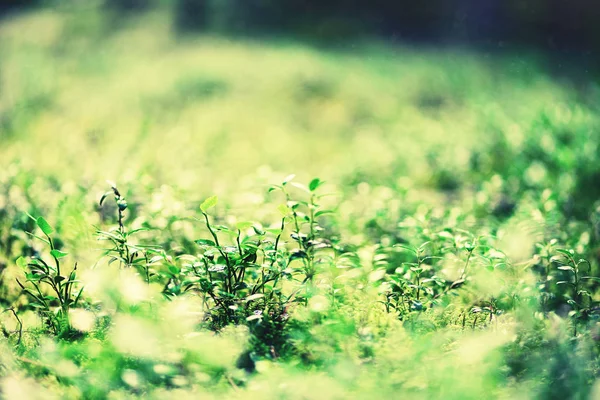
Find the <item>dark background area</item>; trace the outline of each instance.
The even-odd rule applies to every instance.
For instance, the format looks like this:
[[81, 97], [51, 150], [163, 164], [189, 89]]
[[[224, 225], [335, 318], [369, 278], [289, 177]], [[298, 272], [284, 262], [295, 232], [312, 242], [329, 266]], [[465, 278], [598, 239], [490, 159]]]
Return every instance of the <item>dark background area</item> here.
[[[214, 31], [230, 34], [284, 34], [320, 40], [339, 40], [364, 36], [376, 36], [399, 41], [496, 47], [532, 46], [549, 52], [566, 52], [596, 59], [596, 50], [600, 44], [600, 0], [429, 0], [425, 2], [380, 0], [363, 1], [355, 0], [104, 0], [104, 7], [126, 14], [133, 14], [157, 7], [172, 8], [175, 28], [182, 32], [197, 31]], [[33, 6], [65, 4], [65, 2], [37, 0], [0, 0], [0, 12], [5, 14]]]

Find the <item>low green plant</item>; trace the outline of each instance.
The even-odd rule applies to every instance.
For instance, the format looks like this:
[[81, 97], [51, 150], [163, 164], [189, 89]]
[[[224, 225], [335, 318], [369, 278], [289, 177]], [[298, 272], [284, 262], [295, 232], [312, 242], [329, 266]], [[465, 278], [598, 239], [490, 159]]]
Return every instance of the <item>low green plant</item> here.
[[128, 207], [128, 203], [115, 184], [109, 181], [111, 187], [111, 191], [103, 193], [98, 205], [102, 206], [106, 198], [112, 195], [117, 206], [117, 226], [112, 228], [108, 231], [97, 229], [96, 233], [99, 240], [111, 242], [112, 247], [105, 250], [105, 256], [109, 257], [109, 264], [118, 261], [121, 268], [134, 268], [143, 276], [147, 283], [150, 283], [152, 273], [150, 267], [152, 263], [154, 256], [161, 256], [164, 252], [157, 246], [150, 245], [148, 246], [137, 243], [133, 244], [131, 240], [135, 235], [148, 230], [147, 228], [141, 228], [128, 230], [125, 223], [125, 212]]
[[284, 293], [282, 286], [283, 281], [291, 280], [293, 272], [288, 268], [292, 257], [284, 245], [282, 239], [286, 224], [286, 216], [282, 216], [279, 228], [263, 228], [260, 224], [253, 222], [238, 222], [234, 229], [213, 222], [208, 212], [217, 205], [218, 199], [214, 196], [205, 200], [200, 207], [202, 218], [197, 220], [203, 222], [210, 238], [196, 240], [199, 252], [195, 254], [184, 254], [172, 257], [165, 253], [155, 256], [164, 265], [161, 274], [167, 280], [163, 292], [168, 299], [190, 293], [195, 293], [202, 298], [205, 309], [205, 322], [211, 330], [219, 331], [230, 324], [247, 324], [264, 348], [260, 351], [265, 354], [276, 354], [275, 348], [281, 348], [283, 344], [283, 332], [288, 319], [287, 308], [290, 302], [294, 301], [295, 293]]
[[557, 249], [558, 254], [552, 257], [551, 261], [557, 265], [557, 269], [566, 273], [566, 279], [557, 281], [557, 285], [562, 285], [567, 286], [567, 290], [564, 294], [565, 301], [571, 308], [569, 316], [573, 322], [573, 335], [576, 336], [578, 332], [578, 324], [588, 319], [590, 315], [596, 311], [594, 297], [591, 291], [587, 288], [586, 283], [593, 281], [600, 282], [600, 278], [591, 276], [591, 265], [588, 260], [582, 258], [576, 259], [576, 253], [571, 249]]
[[[312, 179], [308, 186], [293, 181], [296, 175], [288, 175], [280, 185], [272, 185], [268, 192], [279, 191], [284, 194], [285, 204], [280, 207], [280, 211], [289, 218], [292, 231], [290, 236], [297, 244], [297, 249], [291, 253], [291, 260], [299, 260], [302, 266], [295, 271], [304, 276], [302, 283], [312, 283], [317, 272], [317, 254], [321, 249], [331, 248], [331, 243], [319, 235], [323, 229], [318, 222], [319, 217], [333, 213], [333, 211], [321, 207], [320, 200], [329, 194], [319, 194], [318, 189], [325, 183], [318, 178]], [[308, 195], [308, 199], [301, 199], [293, 198], [288, 187], [293, 186]]]
[[17, 283], [30, 299], [29, 305], [37, 310], [42, 317], [47, 328], [56, 335], [66, 337], [73, 332], [69, 318], [70, 310], [77, 307], [83, 291], [83, 286], [77, 290], [73, 290], [78, 286], [77, 273], [77, 262], [69, 273], [62, 264], [62, 260], [69, 254], [56, 248], [52, 235], [54, 230], [43, 217], [34, 218], [30, 216], [36, 223], [37, 227], [41, 230], [43, 237], [30, 233], [32, 237], [46, 244], [49, 248], [49, 254], [51, 258], [49, 262], [38, 256], [29, 258], [21, 257], [17, 260], [17, 265], [25, 271], [25, 281], [24, 285], [17, 278]]
[[9, 337], [14, 334], [16, 333], [17, 335], [17, 339], [16, 344], [18, 347], [21, 343], [23, 332], [23, 323], [16, 311], [14, 307], [9, 307], [1, 312], [0, 314], [2, 314], [8, 312], [12, 313], [17, 323], [17, 327], [16, 331], [12, 332], [7, 331], [5, 327], [3, 325], [2, 329], [2, 333], [3, 333], [5, 337]]
[[438, 286], [442, 286], [445, 282], [435, 274], [435, 270], [426, 262], [441, 258], [429, 254], [428, 247], [431, 243], [427, 242], [418, 247], [406, 245], [396, 245], [397, 251], [408, 252], [412, 257], [413, 261], [403, 263], [402, 266], [398, 267], [393, 274], [389, 275], [388, 284], [392, 290], [385, 294], [386, 300], [384, 304], [388, 312], [394, 310], [402, 316], [413, 311], [421, 311], [429, 305], [424, 304], [424, 300], [431, 301], [433, 298], [435, 290], [431, 285]]

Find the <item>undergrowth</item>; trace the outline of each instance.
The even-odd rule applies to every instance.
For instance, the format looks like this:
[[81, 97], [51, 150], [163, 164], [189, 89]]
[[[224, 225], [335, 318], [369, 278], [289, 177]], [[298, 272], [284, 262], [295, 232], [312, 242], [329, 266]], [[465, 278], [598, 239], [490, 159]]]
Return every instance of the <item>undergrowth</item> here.
[[[493, 398], [597, 398], [600, 394], [600, 272], [599, 133], [598, 90], [592, 81], [585, 89], [554, 81], [536, 60], [504, 54], [487, 57], [461, 50], [429, 51], [369, 43], [351, 49], [318, 49], [294, 42], [258, 42], [203, 37], [177, 42], [163, 16], [151, 14], [121, 22], [106, 36], [105, 17], [92, 7], [86, 9], [33, 11], [2, 22], [0, 29], [0, 274], [0, 389], [2, 398], [129, 399], [189, 398], [332, 399], [388, 397], [470, 399]], [[31, 99], [44, 99], [43, 106], [31, 107]]]

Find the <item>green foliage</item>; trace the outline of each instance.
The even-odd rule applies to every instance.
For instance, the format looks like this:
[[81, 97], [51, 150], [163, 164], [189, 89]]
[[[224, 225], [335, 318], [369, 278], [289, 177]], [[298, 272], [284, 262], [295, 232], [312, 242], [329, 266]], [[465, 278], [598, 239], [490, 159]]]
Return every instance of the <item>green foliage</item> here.
[[40, 237], [33, 234], [31, 236], [47, 244], [50, 250], [51, 262], [46, 262], [42, 257], [35, 257], [28, 259], [20, 256], [15, 263], [25, 271], [25, 285], [17, 279], [17, 283], [30, 299], [29, 305], [38, 311], [44, 320], [45, 325], [52, 333], [61, 337], [70, 337], [74, 331], [69, 321], [70, 311], [77, 306], [84, 288], [74, 290], [79, 283], [77, 279], [77, 263], [68, 274], [64, 269], [61, 274], [61, 260], [69, 254], [55, 248], [55, 242], [50, 235], [55, 231], [43, 217], [32, 218], [42, 232], [45, 237]]
[[97, 230], [98, 239], [110, 242], [114, 247], [105, 250], [105, 255], [110, 258], [109, 265], [117, 260], [122, 268], [135, 268], [144, 276], [147, 283], [150, 283], [151, 273], [150, 268], [153, 261], [160, 258], [163, 253], [159, 247], [151, 245], [135, 244], [131, 244], [131, 238], [140, 233], [147, 231], [147, 228], [140, 228], [132, 230], [128, 230], [125, 225], [125, 212], [128, 207], [127, 201], [121, 194], [114, 183], [110, 182], [111, 186], [111, 192], [104, 193], [99, 202], [100, 207], [108, 195], [114, 195], [114, 199], [117, 206], [118, 226], [108, 231]]
[[[215, 38], [174, 40], [167, 17], [156, 13], [106, 27], [93, 8], [81, 11], [23, 14], [0, 26], [0, 114], [13, 125], [0, 133], [0, 233], [0, 390], [5, 398], [258, 398], [323, 399], [384, 397], [433, 398], [591, 398], [598, 396], [600, 317], [600, 211], [594, 178], [598, 168], [598, 94], [591, 84], [581, 93], [554, 81], [531, 59], [503, 54], [484, 59], [475, 54], [453, 50], [433, 52], [368, 44], [347, 51], [318, 49], [284, 42], [225, 41]], [[45, 96], [53, 108], [20, 107], [31, 99]], [[118, 185], [101, 183], [108, 174], [117, 177]]]

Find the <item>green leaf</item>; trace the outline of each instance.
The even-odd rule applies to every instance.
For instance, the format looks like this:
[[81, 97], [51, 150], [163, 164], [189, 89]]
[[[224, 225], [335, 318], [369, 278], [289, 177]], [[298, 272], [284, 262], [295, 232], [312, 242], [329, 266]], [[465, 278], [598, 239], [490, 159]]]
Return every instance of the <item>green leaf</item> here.
[[228, 234], [233, 235], [235, 232], [230, 229], [230, 228], [224, 225], [214, 225], [212, 226], [215, 231], [223, 232]]
[[33, 234], [29, 232], [24, 232], [28, 235], [35, 238], [48, 244], [51, 243], [48, 240], [37, 235]]
[[441, 231], [437, 233], [438, 237], [450, 240], [453, 240], [454, 238], [454, 237], [450, 232], [446, 231]]
[[426, 247], [432, 243], [431, 241], [427, 241], [425, 242], [418, 247], [418, 251], [422, 252], [423, 251], [427, 248]]
[[98, 231], [97, 233], [99, 237], [100, 240], [112, 240], [121, 243], [125, 243], [126, 240], [123, 237], [119, 232], [120, 237], [115, 234], [110, 232], [102, 231]]
[[244, 300], [247, 302], [248, 302], [259, 299], [265, 296], [265, 295], [261, 293], [257, 293], [249, 296]]
[[24, 215], [25, 213], [29, 218], [35, 222], [37, 222], [37, 219], [28, 212], [26, 211], [24, 211]]
[[294, 182], [292, 182], [291, 185], [305, 192], [310, 193], [310, 191], [308, 187], [300, 183]]
[[[29, 289], [27, 288], [23, 288], [24, 292], [26, 293], [33, 298], [39, 303], [43, 305], [44, 303], [43, 299]], [[30, 305], [35, 306], [35, 304], [32, 304]]]
[[561, 266], [557, 268], [560, 270], [574, 271], [574, 268], [570, 266]]
[[314, 178], [309, 184], [309, 189], [311, 192], [315, 191], [318, 187], [322, 185], [323, 182], [318, 178]]
[[397, 249], [396, 251], [400, 252], [405, 251], [410, 252], [414, 254], [417, 254], [417, 249], [416, 249], [413, 247], [405, 245], [399, 244], [397, 244], [393, 246], [396, 250]]
[[104, 201], [108, 196], [112, 194], [112, 192], [105, 192], [102, 196], [99, 202], [99, 204], [101, 207]]
[[321, 216], [330, 214], [334, 214], [334, 211], [330, 210], [320, 210], [322, 211], [317, 211], [314, 216], [316, 218]]
[[569, 249], [570, 250], [564, 249], [557, 249], [556, 251], [568, 257], [572, 257], [574, 255], [574, 251]]
[[282, 183], [283, 186], [287, 185], [290, 181], [294, 179], [296, 175], [295, 174], [291, 174], [284, 178], [284, 179]]
[[48, 236], [54, 232], [53, 228], [52, 228], [46, 220], [42, 217], [38, 217], [36, 221], [37, 226], [41, 229], [44, 234]]
[[218, 199], [218, 197], [216, 196], [212, 196], [208, 198], [200, 205], [200, 208], [202, 212], [206, 212], [211, 208], [212, 208], [217, 205]]
[[62, 258], [68, 255], [68, 253], [60, 251], [61, 250], [53, 249], [50, 253], [52, 256], [58, 259]]
[[41, 275], [30, 273], [26, 273], [25, 276], [27, 280], [27, 281], [36, 282], [47, 277], [47, 275]]
[[27, 264], [27, 260], [23, 257], [21, 255], [16, 261], [17, 266], [19, 266], [21, 268], [27, 268], [28, 262]]
[[600, 282], [600, 278], [597, 277], [585, 276], [580, 279], [585, 280], [591, 280], [596, 282]]
[[57, 284], [66, 279], [65, 277], [61, 276], [55, 276], [54, 278], [54, 282], [57, 283]]
[[203, 246], [216, 246], [216, 244], [214, 241], [206, 239], [199, 239], [194, 241], [197, 244]]
[[290, 261], [297, 259], [299, 259], [308, 258], [308, 257], [307, 253], [301, 250], [295, 250], [290, 256]]
[[252, 227], [254, 223], [250, 221], [241, 221], [243, 222], [238, 222], [236, 225], [237, 229], [243, 231], [248, 229]]
[[84, 288], [81, 288], [73, 302], [73, 305], [76, 306], [83, 292]]
[[282, 214], [281, 215], [285, 217], [286, 216], [290, 214], [291, 212], [290, 208], [287, 206], [282, 204], [277, 207], [278, 211]]

